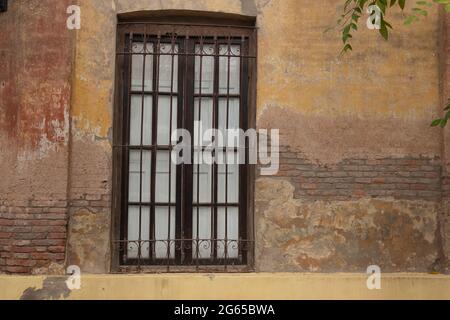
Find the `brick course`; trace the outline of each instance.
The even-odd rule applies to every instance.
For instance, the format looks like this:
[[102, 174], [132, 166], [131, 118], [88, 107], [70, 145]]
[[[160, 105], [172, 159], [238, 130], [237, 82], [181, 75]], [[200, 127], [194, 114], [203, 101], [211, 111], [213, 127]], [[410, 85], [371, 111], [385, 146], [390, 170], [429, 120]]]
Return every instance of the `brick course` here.
[[[35, 268], [46, 267], [51, 263], [63, 264], [65, 260], [65, 249], [67, 234], [67, 204], [65, 200], [33, 200], [22, 202], [13, 200], [11, 205], [7, 200], [2, 200], [0, 208], [0, 272], [30, 274]], [[31, 207], [27, 205], [34, 205]]]
[[301, 152], [292, 151], [289, 146], [281, 146], [280, 151], [280, 169], [277, 176], [289, 179], [296, 188], [295, 197], [310, 200], [351, 200], [366, 197], [392, 197], [398, 199], [421, 200], [428, 200], [435, 201], [441, 198], [441, 161], [437, 158], [432, 159], [426, 158], [414, 158], [410, 157], [404, 158], [362, 159], [347, 159], [335, 165], [324, 166], [313, 163], [304, 157]]

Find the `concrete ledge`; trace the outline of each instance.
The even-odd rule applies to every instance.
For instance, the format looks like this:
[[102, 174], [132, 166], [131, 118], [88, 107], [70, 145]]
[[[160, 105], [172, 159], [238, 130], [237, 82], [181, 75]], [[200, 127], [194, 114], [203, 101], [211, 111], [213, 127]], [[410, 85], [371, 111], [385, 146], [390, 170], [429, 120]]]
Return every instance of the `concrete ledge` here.
[[280, 299], [450, 299], [450, 276], [425, 274], [382, 274], [381, 290], [368, 290], [366, 284], [367, 276], [363, 274], [309, 274], [287, 273], [257, 273], [253, 274], [179, 274], [105, 275], [85, 275], [81, 277], [81, 290], [68, 290], [66, 283], [67, 277], [43, 276], [12, 276], [0, 275], [0, 299], [137, 299], [148, 299], [152, 300], [165, 299], [236, 299], [240, 300], [247, 299], [275, 300]]

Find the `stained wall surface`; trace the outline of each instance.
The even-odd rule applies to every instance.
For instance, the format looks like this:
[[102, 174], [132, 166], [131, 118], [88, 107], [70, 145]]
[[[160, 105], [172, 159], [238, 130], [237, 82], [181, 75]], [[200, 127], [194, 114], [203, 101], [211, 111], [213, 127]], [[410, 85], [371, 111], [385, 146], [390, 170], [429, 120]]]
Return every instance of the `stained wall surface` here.
[[390, 272], [446, 271], [450, 234], [446, 219], [447, 133], [429, 126], [431, 120], [440, 113], [446, 92], [446, 18], [434, 7], [426, 20], [409, 27], [402, 26], [403, 15], [400, 10], [393, 10], [389, 17], [396, 29], [387, 43], [376, 33], [361, 26], [353, 43], [354, 53], [339, 56], [342, 45], [337, 31], [324, 32], [336, 19], [343, 7], [335, 0], [166, 0], [156, 1], [134, 0], [78, 0], [82, 13], [81, 30], [69, 31], [65, 27], [67, 1], [17, 1], [12, 2], [10, 11], [0, 15], [0, 26], [10, 31], [0, 38], [0, 111], [0, 144], [2, 148], [0, 163], [3, 178], [0, 182], [1, 215], [0, 220], [0, 270], [8, 272], [56, 271], [63, 263], [80, 265], [85, 272], [100, 273], [110, 272], [113, 106], [115, 69], [115, 41], [117, 14], [137, 11], [160, 10], [188, 10], [231, 13], [256, 17], [258, 36], [257, 128], [280, 129], [281, 154], [279, 175], [255, 180], [256, 271], [333, 272], [361, 272], [373, 263]]
[[29, 1], [9, 1], [8, 11], [0, 14], [0, 115], [0, 271], [11, 273], [38, 273], [57, 272], [63, 270], [67, 235], [67, 221], [68, 200], [67, 196], [69, 149], [72, 48], [72, 36], [65, 27], [66, 18], [65, 13], [70, 1], [31, 0]]

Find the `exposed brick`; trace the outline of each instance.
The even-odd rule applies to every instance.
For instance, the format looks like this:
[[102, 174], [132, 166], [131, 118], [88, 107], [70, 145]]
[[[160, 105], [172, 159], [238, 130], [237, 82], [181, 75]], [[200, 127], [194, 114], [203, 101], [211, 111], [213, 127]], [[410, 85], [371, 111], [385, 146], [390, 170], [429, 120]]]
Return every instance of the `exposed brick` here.
[[0, 239], [6, 239], [11, 238], [12, 234], [13, 233], [7, 232], [0, 232]]
[[1, 219], [0, 220], [0, 226], [9, 226], [14, 225], [14, 221], [13, 220]]
[[34, 247], [15, 247], [14, 250], [14, 252], [21, 253], [28, 253], [36, 251], [36, 248]]
[[49, 252], [54, 253], [64, 253], [65, 251], [65, 247], [63, 246], [49, 246], [48, 249]]
[[26, 274], [30, 273], [31, 268], [30, 267], [18, 266], [7, 266], [5, 269], [6, 272], [13, 273], [19, 273]]
[[30, 242], [34, 245], [39, 246], [64, 246], [65, 244], [65, 240], [61, 239], [39, 239], [37, 240], [33, 240]]
[[392, 197], [402, 199], [416, 199], [435, 200], [440, 198], [442, 189], [450, 196], [450, 179], [440, 182], [440, 163], [435, 159], [419, 158], [362, 159], [353, 159], [345, 160], [334, 166], [323, 166], [314, 164], [305, 159], [301, 153], [292, 151], [288, 146], [283, 146], [280, 156], [280, 170], [278, 175], [289, 179], [296, 186], [295, 197], [323, 200], [342, 200], [357, 199], [363, 197]]

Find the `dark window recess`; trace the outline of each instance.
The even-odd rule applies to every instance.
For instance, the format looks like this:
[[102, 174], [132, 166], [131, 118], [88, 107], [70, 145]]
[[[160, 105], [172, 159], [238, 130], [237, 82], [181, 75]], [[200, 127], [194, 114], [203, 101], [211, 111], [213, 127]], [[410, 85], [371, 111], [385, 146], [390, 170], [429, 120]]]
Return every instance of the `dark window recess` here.
[[[207, 266], [215, 266], [226, 271], [234, 266], [248, 266], [252, 257], [253, 245], [250, 225], [252, 221], [249, 214], [251, 210], [251, 166], [244, 164], [198, 164], [198, 160], [190, 164], [175, 165], [171, 161], [171, 153], [175, 144], [171, 141], [171, 133], [178, 127], [189, 131], [194, 140], [208, 128], [240, 128], [244, 131], [253, 126], [253, 101], [250, 95], [255, 67], [255, 29], [251, 27], [233, 27], [152, 23], [119, 23], [118, 52], [118, 73], [115, 124], [116, 131], [114, 148], [116, 177], [115, 194], [116, 228], [115, 251], [118, 266], [133, 266], [138, 269], [145, 266], [159, 266], [170, 271], [179, 266], [194, 266], [198, 270]], [[236, 156], [241, 152], [249, 153], [247, 147], [242, 149], [238, 148], [221, 147], [209, 152], [210, 156], [226, 158]], [[192, 161], [205, 151], [204, 147], [194, 147], [192, 140]], [[195, 131], [194, 121], [199, 121], [204, 129], [201, 133]]]
[[8, 0], [0, 0], [0, 12], [6, 12], [8, 7]]

